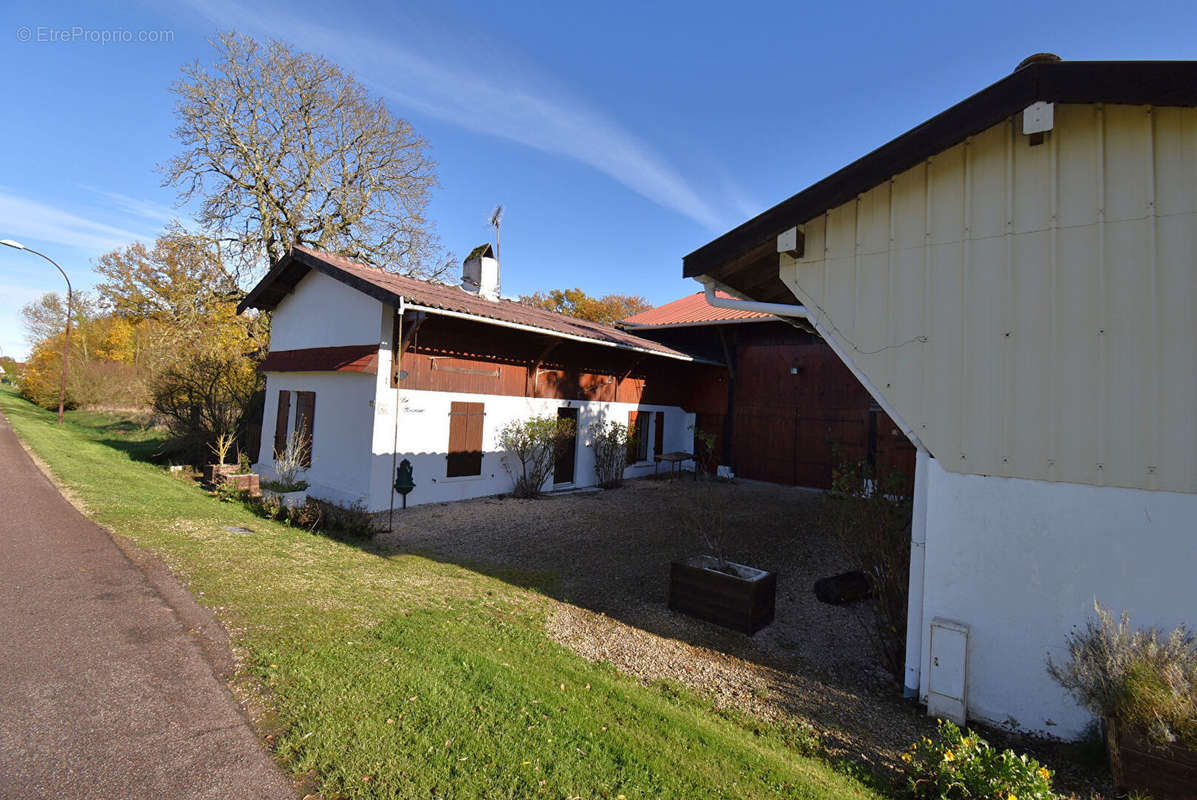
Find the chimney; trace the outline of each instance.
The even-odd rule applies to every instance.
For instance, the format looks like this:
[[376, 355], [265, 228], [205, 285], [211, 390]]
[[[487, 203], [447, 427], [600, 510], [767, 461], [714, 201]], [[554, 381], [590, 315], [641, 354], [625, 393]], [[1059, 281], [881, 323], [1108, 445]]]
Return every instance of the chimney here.
[[490, 244], [484, 244], [473, 249], [464, 261], [463, 266], [461, 288], [488, 300], [497, 301], [500, 296], [499, 263]]

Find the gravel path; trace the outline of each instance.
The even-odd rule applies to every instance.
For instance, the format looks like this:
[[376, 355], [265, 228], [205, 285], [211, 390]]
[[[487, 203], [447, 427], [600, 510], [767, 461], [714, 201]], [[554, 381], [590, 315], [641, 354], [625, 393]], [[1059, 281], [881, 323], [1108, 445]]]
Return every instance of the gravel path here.
[[[703, 692], [719, 707], [736, 707], [769, 720], [785, 720], [813, 725], [829, 755], [859, 761], [883, 775], [897, 775], [899, 754], [915, 739], [935, 727], [914, 702], [903, 700], [896, 682], [879, 668], [861, 623], [867, 608], [826, 606], [815, 599], [811, 588], [816, 579], [852, 568], [817, 527], [818, 492], [742, 480], [727, 484], [657, 479], [632, 481], [618, 490], [576, 493], [529, 501], [498, 497], [414, 507], [396, 516], [395, 532], [380, 534], [375, 542], [387, 549], [422, 553], [541, 590], [559, 602], [548, 624], [548, 635], [587, 658], [606, 662], [647, 682], [667, 677]], [[670, 611], [666, 606], [669, 563], [710, 549], [695, 529], [712, 507], [722, 514], [730, 535], [724, 545], [728, 559], [779, 573], [775, 622], [750, 638]], [[1053, 767], [1065, 767], [1062, 777], [1078, 797], [1102, 798], [1102, 791], [1062, 761], [1052, 745], [1041, 745], [1036, 753]], [[986, 736], [997, 745], [1003, 734], [986, 730]], [[1025, 750], [1025, 740], [1009, 743]]]

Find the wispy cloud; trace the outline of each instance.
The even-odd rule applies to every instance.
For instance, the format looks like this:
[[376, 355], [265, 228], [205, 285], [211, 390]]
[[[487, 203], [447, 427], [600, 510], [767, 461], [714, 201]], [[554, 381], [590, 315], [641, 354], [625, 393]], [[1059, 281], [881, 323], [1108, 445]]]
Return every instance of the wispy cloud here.
[[119, 192], [113, 191], [90, 185], [83, 184], [82, 187], [108, 200], [115, 210], [125, 215], [136, 217], [164, 225], [184, 216], [180, 211], [166, 205], [133, 197]]
[[136, 240], [149, 240], [150, 236], [83, 217], [37, 200], [15, 194], [4, 187], [0, 187], [0, 236], [8, 238], [36, 240], [74, 247], [96, 254], [127, 245]]
[[221, 27], [282, 38], [351, 68], [359, 77], [394, 102], [464, 128], [574, 160], [595, 169], [647, 199], [683, 215], [714, 231], [724, 230], [730, 220], [658, 152], [608, 115], [579, 98], [544, 72], [524, 64], [513, 54], [503, 54], [501, 44], [490, 38], [469, 41], [466, 31], [454, 31], [452, 37], [414, 25], [400, 26], [407, 37], [382, 38], [330, 27], [326, 18], [317, 26], [280, 8], [246, 7], [232, 0], [188, 0], [195, 9]]

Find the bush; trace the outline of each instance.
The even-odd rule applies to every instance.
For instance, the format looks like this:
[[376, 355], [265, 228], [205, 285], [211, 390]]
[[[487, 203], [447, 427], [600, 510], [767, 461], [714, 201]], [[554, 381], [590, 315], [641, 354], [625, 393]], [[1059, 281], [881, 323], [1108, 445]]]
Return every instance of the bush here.
[[1131, 628], [1128, 615], [1124, 612], [1116, 621], [1111, 611], [1094, 602], [1096, 620], [1090, 618], [1083, 631], [1070, 634], [1067, 640], [1069, 659], [1063, 664], [1057, 664], [1049, 657], [1047, 667], [1049, 674], [1083, 706], [1098, 717], [1115, 719], [1128, 729], [1138, 732], [1155, 744], [1177, 743], [1197, 750], [1197, 641], [1184, 625], [1178, 627], [1165, 636], [1153, 627], [1145, 630]]
[[152, 406], [165, 420], [168, 429], [176, 440], [176, 448], [187, 450], [193, 463], [199, 463], [207, 457], [208, 446], [222, 433], [235, 432], [242, 427], [244, 413], [255, 393], [260, 379], [253, 361], [243, 355], [212, 352], [183, 359], [176, 365], [165, 370], [154, 379], [152, 387]]
[[595, 456], [595, 467], [598, 486], [605, 488], [613, 488], [622, 484], [623, 476], [627, 463], [627, 453], [630, 440], [628, 427], [615, 421], [600, 420], [589, 427], [589, 433]]
[[534, 498], [540, 495], [557, 459], [566, 449], [575, 436], [574, 425], [571, 421], [545, 415], [510, 422], [499, 431], [498, 442], [501, 449], [505, 451], [502, 463], [514, 482], [513, 496], [525, 498]]
[[1051, 787], [1051, 771], [1025, 755], [1018, 755], [1009, 749], [999, 752], [978, 735], [968, 732], [962, 733], [954, 723], [940, 720], [935, 742], [925, 737], [911, 747], [901, 758], [908, 766], [909, 787], [914, 797], [926, 800], [1008, 800], [1012, 797], [1022, 800], [1050, 800], [1056, 796]]
[[307, 488], [308, 484], [298, 479], [298, 473], [306, 468], [311, 462], [311, 446], [305, 422], [287, 434], [284, 450], [274, 452], [273, 467], [277, 480], [264, 484], [264, 487], [277, 492], [286, 492], [299, 491]]
[[295, 508], [287, 508], [275, 497], [248, 497], [245, 492], [234, 490], [222, 491], [228, 484], [217, 488], [217, 497], [223, 501], [240, 500], [250, 511], [263, 518], [283, 522], [291, 526], [314, 532], [320, 532], [338, 539], [360, 540], [370, 538], [374, 532], [373, 517], [360, 502], [347, 507], [310, 498], [302, 505]]
[[900, 493], [906, 482], [904, 476], [897, 470], [878, 472], [865, 463], [842, 463], [834, 472], [831, 491], [823, 497], [820, 513], [821, 525], [832, 534], [846, 559], [852, 566], [865, 572], [869, 579], [871, 615], [860, 618], [885, 668], [900, 679], [904, 668], [912, 501]]

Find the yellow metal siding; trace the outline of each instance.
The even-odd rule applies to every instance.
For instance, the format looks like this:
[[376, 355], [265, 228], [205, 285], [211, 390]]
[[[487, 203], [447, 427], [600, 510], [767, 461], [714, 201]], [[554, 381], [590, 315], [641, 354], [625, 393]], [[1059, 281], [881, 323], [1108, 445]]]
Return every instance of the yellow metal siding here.
[[780, 256], [781, 276], [948, 471], [1189, 492], [1197, 489], [1197, 109], [1080, 105], [1058, 105], [1054, 128], [1041, 145], [1032, 147], [1013, 119], [989, 129], [806, 223], [805, 257]]

